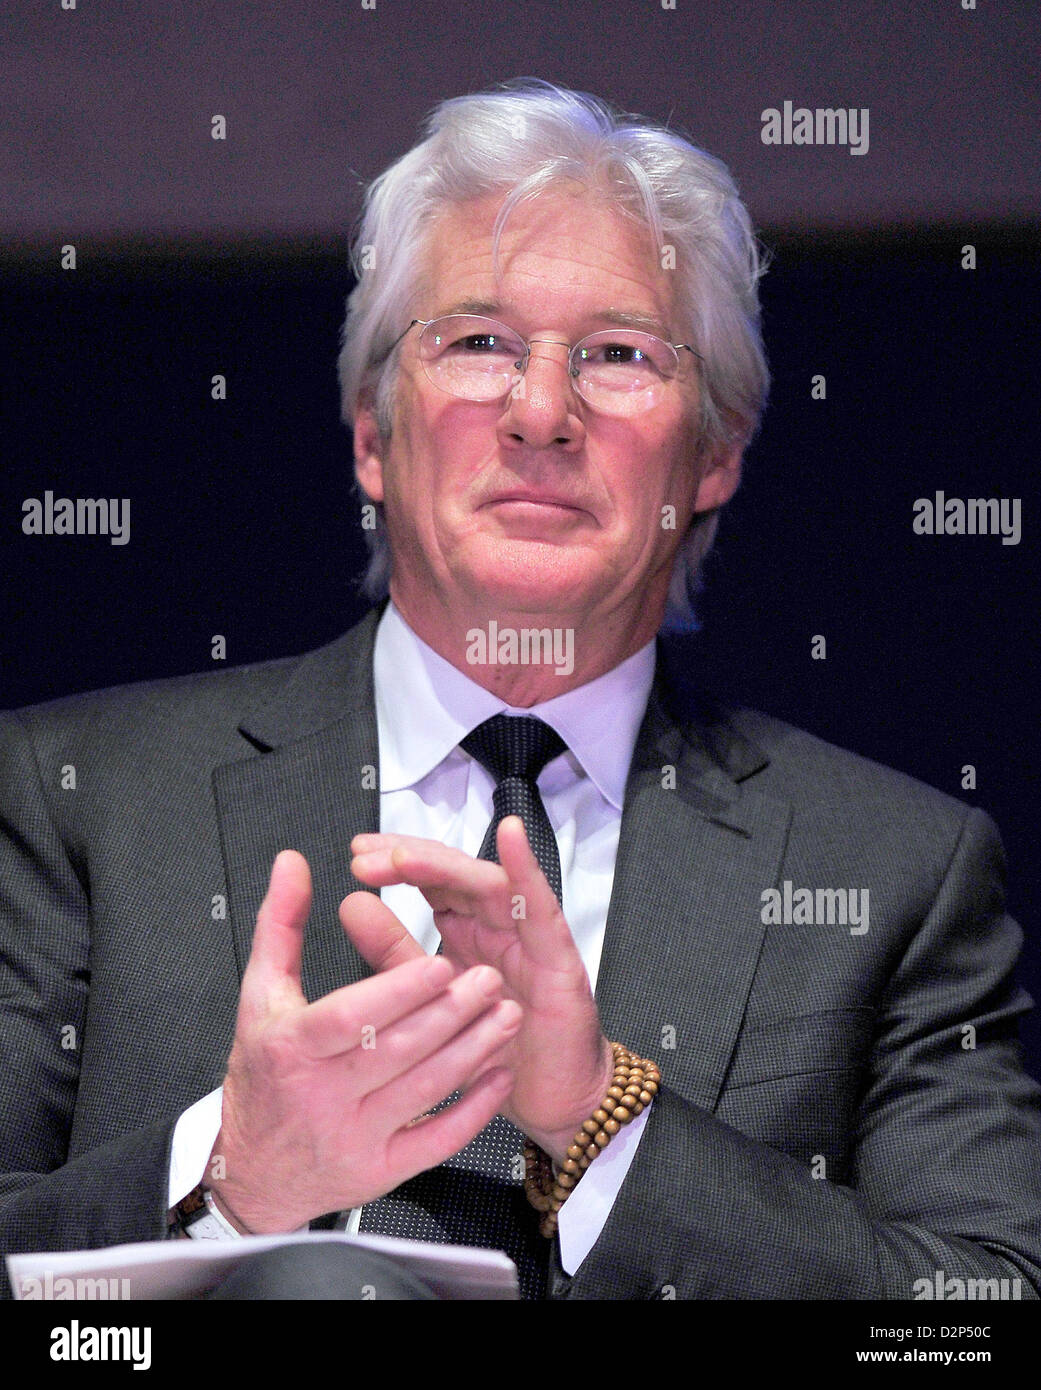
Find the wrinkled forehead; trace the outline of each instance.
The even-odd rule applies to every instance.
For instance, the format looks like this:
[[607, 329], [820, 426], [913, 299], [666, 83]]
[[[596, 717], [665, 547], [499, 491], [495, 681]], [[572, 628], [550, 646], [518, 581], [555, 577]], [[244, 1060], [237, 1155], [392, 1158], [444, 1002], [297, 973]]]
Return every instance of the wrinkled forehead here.
[[497, 312], [521, 329], [614, 314], [644, 320], [648, 331], [671, 333], [674, 305], [674, 273], [664, 269], [648, 227], [608, 204], [604, 198], [574, 185], [547, 191], [513, 206], [501, 231], [497, 259], [493, 252], [493, 231], [505, 195], [499, 194], [442, 208], [431, 220], [421, 258], [414, 312], [425, 318], [451, 312]]

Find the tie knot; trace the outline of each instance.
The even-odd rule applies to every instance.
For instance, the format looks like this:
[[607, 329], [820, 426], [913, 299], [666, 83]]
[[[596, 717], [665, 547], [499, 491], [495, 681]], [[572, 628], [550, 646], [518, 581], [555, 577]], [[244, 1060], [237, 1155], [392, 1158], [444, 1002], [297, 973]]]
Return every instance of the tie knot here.
[[509, 716], [500, 713], [481, 724], [461, 742], [461, 746], [484, 766], [499, 784], [507, 777], [520, 777], [534, 782], [547, 763], [566, 749], [567, 745], [553, 729], [541, 720], [530, 716]]

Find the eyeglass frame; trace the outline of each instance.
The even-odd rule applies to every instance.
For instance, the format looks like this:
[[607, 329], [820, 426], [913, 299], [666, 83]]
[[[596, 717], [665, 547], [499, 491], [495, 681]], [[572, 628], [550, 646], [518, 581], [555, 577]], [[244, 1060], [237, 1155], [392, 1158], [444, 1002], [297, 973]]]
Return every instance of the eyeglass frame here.
[[[433, 321], [414, 318], [383, 355], [382, 360], [386, 361], [415, 325], [428, 326], [443, 319], [456, 318], [477, 318], [489, 323], [498, 324], [516, 336], [526, 346], [523, 366], [516, 364], [519, 375], [524, 378], [530, 360], [531, 346], [535, 343], [564, 346], [569, 350], [568, 366], [569, 376], [575, 380], [580, 375], [573, 362], [573, 354], [586, 340], [610, 329], [598, 330], [585, 335], [574, 344], [569, 344], [561, 340], [531, 339], [527, 340], [516, 330], [502, 321], [493, 319], [483, 315], [455, 313], [437, 316]], [[671, 343], [655, 334], [647, 333], [642, 330], [628, 330], [643, 333], [644, 337], [656, 338], [677, 353], [682, 348], [688, 351], [702, 363], [707, 359], [687, 343]], [[496, 403], [511, 393], [508, 386], [501, 397], [491, 397], [485, 404]], [[446, 392], [457, 399], [471, 399], [467, 397], [457, 397], [454, 393]], [[677, 355], [677, 367], [680, 360]], [[474, 400], [474, 404], [483, 403]]]

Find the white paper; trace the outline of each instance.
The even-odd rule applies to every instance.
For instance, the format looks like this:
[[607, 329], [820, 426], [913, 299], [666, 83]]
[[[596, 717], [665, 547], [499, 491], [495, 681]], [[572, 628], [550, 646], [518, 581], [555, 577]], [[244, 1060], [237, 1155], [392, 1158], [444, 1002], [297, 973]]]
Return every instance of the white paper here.
[[122, 1245], [87, 1251], [21, 1254], [6, 1256], [8, 1273], [16, 1300], [144, 1300], [193, 1298], [210, 1291], [248, 1255], [290, 1244], [322, 1240], [359, 1245], [395, 1260], [445, 1300], [511, 1300], [519, 1298], [516, 1267], [503, 1252], [410, 1241], [370, 1234], [350, 1236], [340, 1232], [312, 1232], [304, 1234], [249, 1236], [223, 1241], [180, 1239]]

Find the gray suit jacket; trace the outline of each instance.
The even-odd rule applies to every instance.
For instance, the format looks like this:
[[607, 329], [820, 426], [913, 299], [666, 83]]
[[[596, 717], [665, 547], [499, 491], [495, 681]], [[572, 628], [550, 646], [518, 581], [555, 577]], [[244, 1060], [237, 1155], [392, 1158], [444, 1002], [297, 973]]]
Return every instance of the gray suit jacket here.
[[[1030, 1001], [1010, 981], [1022, 935], [1002, 910], [1002, 853], [994, 828], [983, 813], [760, 714], [678, 710], [674, 690], [658, 675], [631, 765], [597, 995], [606, 1034], [661, 1062], [665, 1080], [627, 1179], [598, 1242], [573, 1279], [555, 1272], [555, 1297], [911, 1298], [918, 1278], [1022, 1278], [1023, 1298], [1041, 1290], [1041, 1118], [1038, 1088], [1023, 1071], [1014, 1026]], [[363, 769], [379, 766], [371, 673], [375, 613], [342, 638], [308, 656], [81, 696], [0, 716], [0, 1252], [91, 1247], [164, 1236], [169, 1143], [177, 1115], [222, 1080], [256, 912], [277, 850], [294, 846], [310, 860], [317, 891], [304, 952], [304, 988], [310, 999], [369, 973], [338, 926], [337, 903], [358, 885], [347, 870], [351, 835], [378, 828], [378, 792], [363, 787]], [[788, 880], [795, 886], [869, 889], [870, 930], [762, 922], [762, 891]]]

